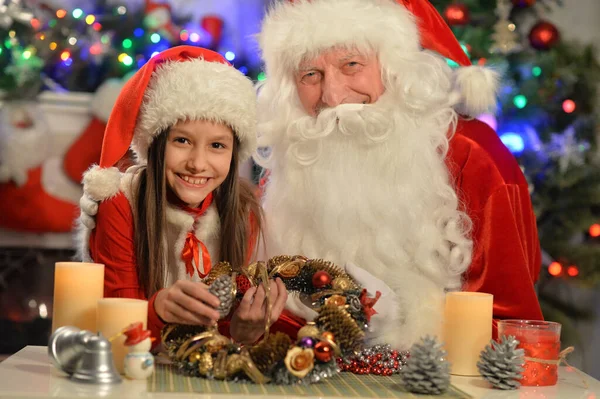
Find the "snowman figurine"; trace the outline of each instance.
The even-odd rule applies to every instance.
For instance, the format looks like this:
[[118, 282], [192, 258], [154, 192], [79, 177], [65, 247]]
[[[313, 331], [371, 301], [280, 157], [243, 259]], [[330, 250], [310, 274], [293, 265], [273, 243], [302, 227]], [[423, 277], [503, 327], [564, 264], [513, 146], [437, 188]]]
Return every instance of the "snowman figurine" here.
[[124, 371], [127, 378], [132, 379], [146, 379], [154, 372], [154, 358], [150, 351], [152, 343], [151, 334], [150, 330], [143, 330], [143, 326], [141, 322], [132, 324], [124, 330], [123, 334], [127, 337], [124, 345], [128, 347], [129, 351], [124, 360]]

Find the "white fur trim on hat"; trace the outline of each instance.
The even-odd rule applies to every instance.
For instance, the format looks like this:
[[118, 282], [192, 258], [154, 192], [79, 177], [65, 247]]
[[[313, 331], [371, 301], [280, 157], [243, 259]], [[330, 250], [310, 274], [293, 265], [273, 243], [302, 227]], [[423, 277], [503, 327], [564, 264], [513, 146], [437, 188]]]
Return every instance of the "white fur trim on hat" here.
[[239, 155], [240, 161], [247, 159], [256, 150], [256, 100], [254, 87], [248, 78], [231, 66], [216, 62], [208, 62], [201, 59], [190, 59], [192, 60], [166, 62], [158, 67], [151, 79], [145, 93], [131, 147], [141, 162], [146, 162], [148, 148], [156, 136], [166, 129], [182, 120], [207, 120], [225, 124], [232, 128], [240, 143]]
[[263, 23], [259, 41], [269, 76], [286, 74], [296, 70], [303, 60], [312, 58], [322, 51], [334, 47], [355, 47], [360, 50], [373, 50], [378, 53], [389, 51], [413, 52], [420, 51], [418, 30], [414, 16], [404, 7], [397, 4], [392, 0], [297, 0], [293, 2], [283, 1], [276, 4], [268, 13]]

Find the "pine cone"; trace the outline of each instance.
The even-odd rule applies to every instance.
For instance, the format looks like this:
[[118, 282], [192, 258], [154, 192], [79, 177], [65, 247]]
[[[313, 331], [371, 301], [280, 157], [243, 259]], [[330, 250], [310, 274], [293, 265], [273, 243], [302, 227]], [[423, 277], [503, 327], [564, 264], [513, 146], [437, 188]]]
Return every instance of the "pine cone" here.
[[520, 342], [512, 336], [504, 336], [499, 343], [492, 340], [481, 353], [479, 362], [477, 364], [478, 369], [484, 379], [491, 383], [493, 387], [504, 390], [517, 389], [520, 385], [519, 381], [522, 377], [524, 358], [524, 349], [515, 349]]
[[408, 391], [421, 394], [440, 394], [446, 391], [450, 384], [450, 365], [446, 358], [446, 352], [442, 349], [442, 345], [438, 343], [435, 337], [426, 336], [419, 342], [414, 344], [410, 350], [410, 356], [406, 364], [400, 372], [405, 386]]
[[211, 285], [218, 278], [224, 275], [231, 275], [233, 271], [232, 266], [227, 262], [219, 262], [211, 268], [209, 274], [205, 277], [203, 281], [206, 285]]
[[268, 338], [262, 341], [257, 345], [250, 349], [250, 357], [257, 367], [262, 373], [266, 373], [277, 363], [285, 358], [288, 350], [292, 344], [291, 338], [286, 333], [277, 332], [277, 333], [268, 335]]
[[334, 340], [339, 346], [343, 354], [350, 354], [358, 351], [362, 348], [364, 337], [364, 333], [351, 316], [345, 309], [334, 305], [325, 305], [320, 308], [319, 314], [314, 321], [321, 331], [328, 331], [334, 334]]
[[220, 301], [220, 306], [216, 309], [219, 311], [221, 318], [226, 317], [229, 313], [231, 309], [233, 302], [234, 298], [233, 293], [233, 284], [231, 276], [227, 275], [222, 275], [215, 280], [211, 285], [209, 291], [214, 295], [218, 297]]

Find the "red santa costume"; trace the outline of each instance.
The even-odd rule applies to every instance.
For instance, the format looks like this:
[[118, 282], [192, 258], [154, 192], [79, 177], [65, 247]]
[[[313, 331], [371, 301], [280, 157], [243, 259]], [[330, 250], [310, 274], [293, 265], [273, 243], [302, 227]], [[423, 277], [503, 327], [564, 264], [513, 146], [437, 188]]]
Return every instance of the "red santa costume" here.
[[[165, 51], [152, 58], [126, 84], [118, 98], [108, 124], [103, 143], [100, 164], [86, 172], [83, 179], [85, 192], [92, 200], [100, 202], [95, 227], [90, 218], [81, 217], [81, 256], [84, 261], [93, 261], [105, 265], [104, 297], [147, 298], [138, 280], [137, 269], [145, 265], [137, 265], [134, 246], [134, 224], [132, 208], [136, 203], [136, 191], [138, 175], [132, 167], [123, 173], [115, 166], [131, 146], [137, 157], [138, 164], [146, 164], [149, 145], [164, 130], [182, 120], [208, 120], [226, 124], [232, 128], [240, 143], [239, 154], [241, 160], [247, 159], [256, 147], [256, 125], [255, 92], [251, 82], [242, 74], [231, 66], [217, 53], [196, 47], [180, 46]], [[164, 288], [181, 279], [202, 280], [210, 270], [211, 264], [219, 259], [220, 219], [211, 192], [198, 209], [194, 209], [168, 204], [166, 212], [167, 224], [165, 242], [167, 255]], [[148, 327], [156, 339], [164, 324], [154, 309], [155, 293], [149, 300]], [[257, 231], [249, 241], [255, 246]]]
[[[541, 262], [536, 226], [527, 186], [519, 166], [491, 128], [464, 115], [477, 115], [495, 106], [496, 74], [472, 65], [445, 22], [427, 0], [299, 0], [276, 4], [266, 16], [259, 38], [268, 77], [259, 92], [259, 147], [270, 147], [270, 154], [255, 157], [258, 163], [269, 169], [264, 205], [267, 221], [267, 255], [297, 254], [328, 259], [374, 282], [372, 286], [382, 291], [371, 337], [373, 343], [386, 342], [404, 350], [423, 335], [439, 333], [445, 291], [458, 290], [488, 292], [494, 294], [494, 318], [542, 319], [534, 288]], [[377, 56], [381, 66], [385, 92], [374, 104], [345, 104], [321, 111], [316, 117], [308, 115], [301, 105], [293, 77], [302, 61], [309, 60], [332, 48], [343, 48]], [[462, 65], [453, 71], [439, 54]]]

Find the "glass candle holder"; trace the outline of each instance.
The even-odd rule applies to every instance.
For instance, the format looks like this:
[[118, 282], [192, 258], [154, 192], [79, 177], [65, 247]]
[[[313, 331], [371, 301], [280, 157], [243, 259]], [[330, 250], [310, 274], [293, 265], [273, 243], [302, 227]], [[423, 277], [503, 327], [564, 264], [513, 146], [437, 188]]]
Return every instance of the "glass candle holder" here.
[[498, 322], [498, 333], [499, 337], [506, 336], [514, 336], [519, 342], [518, 348], [524, 349], [526, 359], [524, 364], [523, 379], [520, 381], [523, 386], [551, 386], [556, 385], [558, 376], [558, 364], [560, 349], [560, 340], [561, 324], [556, 322], [525, 320], [502, 320]]

